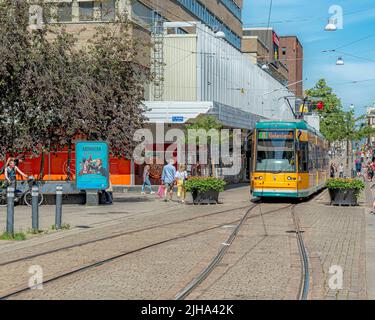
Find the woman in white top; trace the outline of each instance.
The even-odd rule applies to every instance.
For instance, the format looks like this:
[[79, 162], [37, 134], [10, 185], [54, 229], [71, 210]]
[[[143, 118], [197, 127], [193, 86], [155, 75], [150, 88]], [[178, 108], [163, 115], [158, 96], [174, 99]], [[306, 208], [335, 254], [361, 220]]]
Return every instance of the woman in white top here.
[[177, 195], [179, 200], [183, 203], [185, 203], [186, 195], [185, 183], [188, 177], [188, 174], [186, 170], [186, 166], [184, 165], [180, 165], [179, 168], [179, 170], [177, 171], [175, 176], [178, 188], [178, 192]]

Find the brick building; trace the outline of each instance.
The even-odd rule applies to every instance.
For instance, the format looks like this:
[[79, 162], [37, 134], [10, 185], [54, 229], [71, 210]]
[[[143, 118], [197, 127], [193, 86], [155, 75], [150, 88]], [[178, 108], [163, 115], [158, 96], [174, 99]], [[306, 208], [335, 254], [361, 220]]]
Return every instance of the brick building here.
[[303, 59], [304, 55], [303, 52], [303, 48], [299, 40], [296, 36], [280, 36], [280, 44], [279, 51], [280, 59], [283, 63], [287, 65], [289, 71], [288, 76], [288, 81], [289, 85], [292, 84], [289, 88], [297, 97], [303, 97], [303, 82], [295, 83], [303, 80]]
[[288, 80], [288, 68], [280, 59], [279, 55], [280, 39], [279, 35], [271, 28], [245, 28], [243, 31], [242, 50], [244, 53], [254, 57], [255, 54], [257, 64], [261, 66], [266, 65], [268, 66], [267, 71], [275, 78], [283, 84], [287, 84]]
[[[242, 0], [222, 0], [218, 1], [206, 0], [103, 0], [96, 1], [80, 0], [50, 0], [49, 2], [56, 3], [52, 23], [63, 23], [67, 25], [68, 31], [77, 31], [83, 29], [79, 27], [84, 26], [86, 30], [80, 33], [80, 40], [84, 41], [88, 39], [92, 36], [94, 27], [98, 24], [103, 23], [107, 23], [114, 19], [116, 10], [122, 13], [125, 9], [130, 13], [136, 27], [138, 34], [149, 33], [156, 16], [159, 17], [164, 21], [200, 21], [215, 31], [223, 31], [225, 34], [225, 38], [230, 44], [239, 49], [241, 45], [242, 27], [241, 15], [242, 9]], [[181, 32], [189, 32], [188, 28], [182, 28]]]

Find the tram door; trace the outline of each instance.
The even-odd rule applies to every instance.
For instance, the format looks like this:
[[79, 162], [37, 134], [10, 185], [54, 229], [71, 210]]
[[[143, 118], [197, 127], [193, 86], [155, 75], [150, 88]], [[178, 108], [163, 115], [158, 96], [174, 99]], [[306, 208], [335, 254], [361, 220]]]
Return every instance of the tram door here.
[[253, 158], [254, 138], [254, 130], [248, 134], [246, 146], [246, 179], [249, 181], [251, 181], [251, 177], [253, 165]]

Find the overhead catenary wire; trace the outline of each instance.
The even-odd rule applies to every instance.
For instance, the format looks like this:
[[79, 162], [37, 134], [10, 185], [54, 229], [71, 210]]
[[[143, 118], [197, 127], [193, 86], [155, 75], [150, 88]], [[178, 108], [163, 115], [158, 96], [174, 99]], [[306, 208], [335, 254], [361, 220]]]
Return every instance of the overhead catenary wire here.
[[[325, 16], [316, 16], [316, 17], [301, 19], [301, 17], [297, 17], [290, 19], [283, 20], [271, 21], [272, 24], [276, 24], [297, 23], [305, 22], [318, 21], [324, 21], [328, 18]], [[367, 12], [375, 9], [375, 6], [370, 7], [347, 13], [343, 13], [343, 16], [349, 16], [358, 14], [363, 12]], [[244, 27], [249, 26], [254, 26], [265, 25], [268, 23], [266, 22], [254, 22], [252, 23], [244, 23], [243, 25]]]

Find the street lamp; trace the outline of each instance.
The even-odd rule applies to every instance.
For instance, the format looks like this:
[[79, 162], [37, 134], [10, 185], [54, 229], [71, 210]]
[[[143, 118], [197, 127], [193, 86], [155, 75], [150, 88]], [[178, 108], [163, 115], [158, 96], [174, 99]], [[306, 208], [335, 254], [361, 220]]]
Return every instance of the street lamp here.
[[325, 31], [330, 31], [328, 32], [336, 31], [337, 29], [336, 24], [335, 26], [334, 20], [330, 19], [329, 18], [328, 23], [325, 27]]
[[336, 65], [340, 65], [338, 66], [344, 65], [344, 60], [341, 58], [343, 57], [339, 57], [337, 60]]
[[215, 37], [221, 39], [225, 39], [226, 37], [225, 33], [224, 32], [220, 30], [221, 31], [217, 31], [215, 34]]

